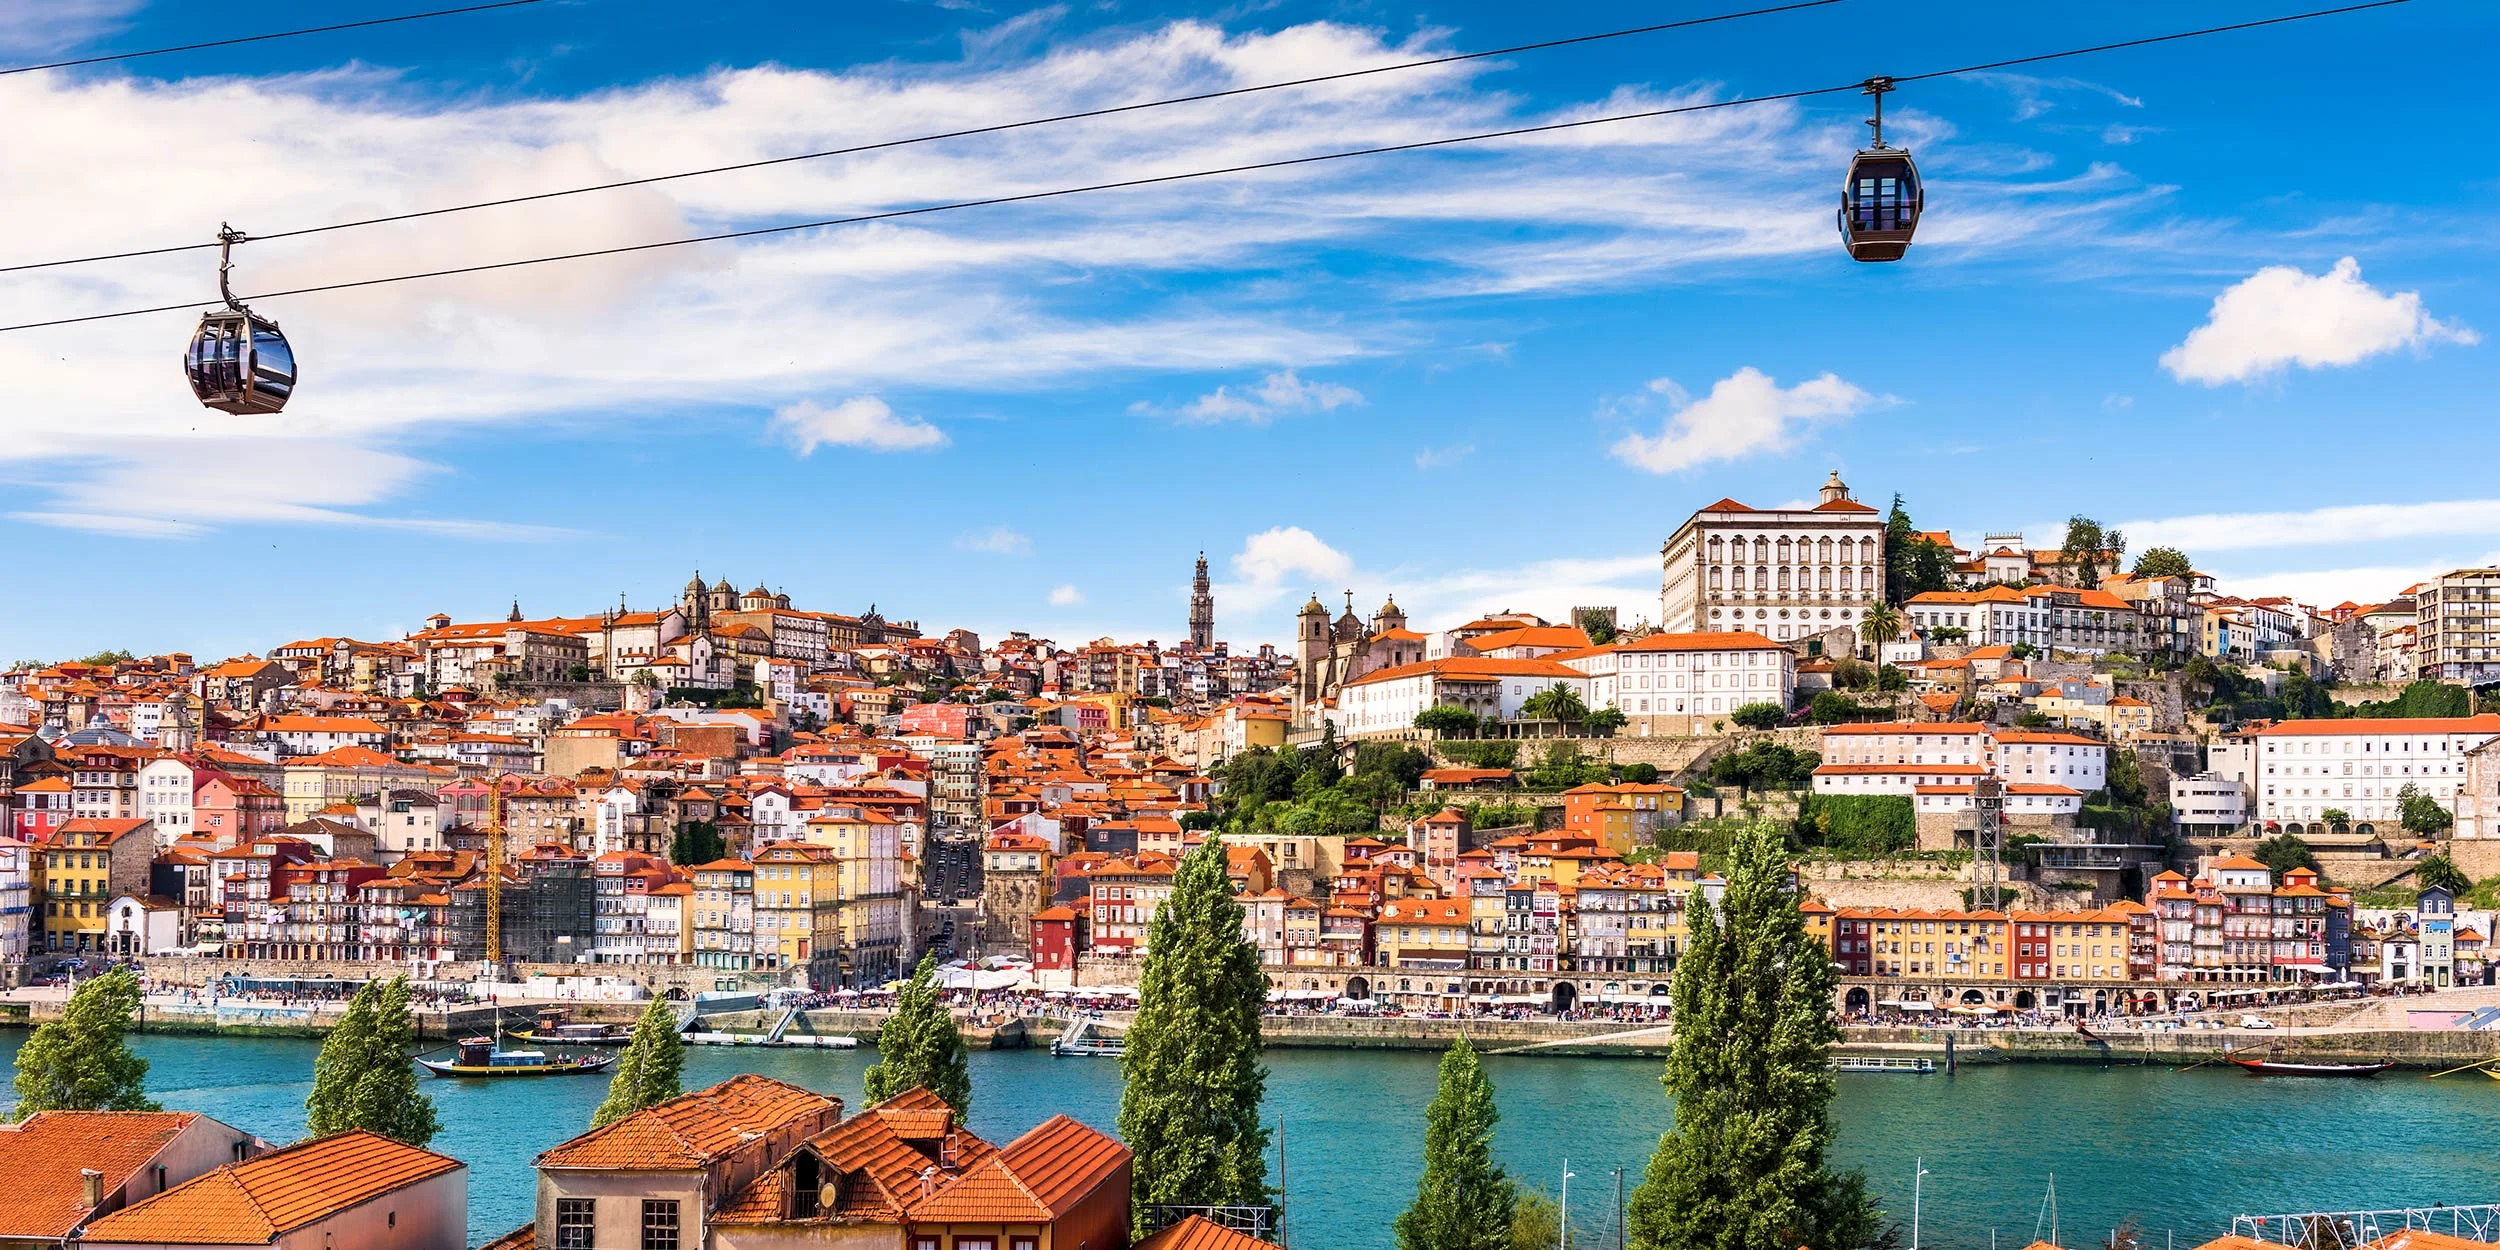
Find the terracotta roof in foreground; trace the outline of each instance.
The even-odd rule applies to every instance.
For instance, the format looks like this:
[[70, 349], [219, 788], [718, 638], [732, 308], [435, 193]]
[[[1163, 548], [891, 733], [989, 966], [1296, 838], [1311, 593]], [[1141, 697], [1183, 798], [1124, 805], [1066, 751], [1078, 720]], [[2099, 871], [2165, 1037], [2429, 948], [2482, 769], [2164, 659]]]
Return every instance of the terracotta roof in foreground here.
[[457, 1160], [361, 1130], [350, 1130], [222, 1167], [92, 1223], [84, 1242], [189, 1245], [267, 1245], [289, 1232], [398, 1189], [467, 1166]]
[[46, 1111], [0, 1129], [0, 1166], [11, 1182], [0, 1190], [0, 1238], [63, 1238], [90, 1211], [83, 1200], [82, 1169], [92, 1168], [103, 1173], [108, 1190], [117, 1189], [199, 1117], [196, 1113]]
[[794, 1117], [841, 1106], [838, 1100], [759, 1075], [742, 1074], [712, 1087], [663, 1102], [550, 1149], [536, 1157], [537, 1167], [667, 1171], [699, 1168], [750, 1140], [753, 1136], [781, 1126]]
[[1197, 1215], [1191, 1215], [1140, 1242], [1134, 1244], [1133, 1250], [1279, 1250], [1270, 1243], [1233, 1231]]

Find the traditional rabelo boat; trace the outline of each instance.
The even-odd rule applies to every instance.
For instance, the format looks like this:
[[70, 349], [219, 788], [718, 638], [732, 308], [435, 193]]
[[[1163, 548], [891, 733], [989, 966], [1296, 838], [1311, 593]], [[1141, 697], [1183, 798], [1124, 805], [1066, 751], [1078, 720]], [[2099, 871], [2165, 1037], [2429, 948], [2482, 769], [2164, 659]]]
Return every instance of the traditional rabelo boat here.
[[536, 1045], [614, 1047], [622, 1047], [631, 1040], [634, 1025], [621, 1023], [570, 1023], [568, 1014], [563, 1008], [549, 1008], [539, 1011], [534, 1025], [507, 1031], [506, 1035], [515, 1040]]
[[2351, 1078], [2370, 1078], [2397, 1066], [2392, 1062], [2364, 1063], [2303, 1063], [2276, 1061], [2268, 1059], [2250, 1059], [2226, 1055], [2224, 1059], [2253, 1077], [2276, 1076]]
[[491, 1038], [482, 1036], [463, 1039], [457, 1043], [454, 1058], [447, 1061], [419, 1057], [417, 1062], [435, 1076], [447, 1078], [583, 1075], [604, 1071], [618, 1060], [617, 1054], [553, 1055], [537, 1050], [504, 1050], [497, 1047]]

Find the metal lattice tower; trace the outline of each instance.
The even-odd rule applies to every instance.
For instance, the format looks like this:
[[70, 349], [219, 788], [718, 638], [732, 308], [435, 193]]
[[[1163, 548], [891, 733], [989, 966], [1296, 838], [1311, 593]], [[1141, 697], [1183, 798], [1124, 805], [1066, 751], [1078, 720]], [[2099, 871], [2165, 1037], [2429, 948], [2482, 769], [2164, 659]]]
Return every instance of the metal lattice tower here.
[[1973, 785], [1973, 910], [1992, 910], [2002, 907], [2003, 782], [1993, 774], [1982, 774]]
[[490, 777], [485, 830], [486, 851], [484, 884], [486, 909], [485, 954], [489, 964], [500, 965], [502, 961], [502, 883], [504, 830], [503, 826], [500, 777]]

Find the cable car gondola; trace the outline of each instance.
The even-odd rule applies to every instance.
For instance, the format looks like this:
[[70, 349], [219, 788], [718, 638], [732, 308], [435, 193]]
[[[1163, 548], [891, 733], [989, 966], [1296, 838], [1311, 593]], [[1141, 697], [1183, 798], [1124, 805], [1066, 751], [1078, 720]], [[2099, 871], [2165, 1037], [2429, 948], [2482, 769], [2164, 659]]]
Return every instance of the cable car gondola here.
[[203, 314], [184, 357], [185, 371], [196, 397], [206, 407], [240, 415], [280, 412], [290, 397], [298, 377], [294, 353], [275, 322], [252, 312], [234, 296], [230, 285], [231, 247], [249, 237], [224, 224], [219, 233], [221, 248], [219, 284], [226, 307]]
[[1893, 261], [1902, 258], [1909, 246], [1924, 203], [1924, 190], [1909, 150], [1886, 145], [1881, 132], [1881, 95], [1896, 89], [1890, 77], [1869, 78], [1861, 90], [1875, 98], [1875, 115], [1866, 122], [1873, 130], [1873, 145], [1854, 154], [1845, 182], [1838, 217], [1838, 228], [1852, 259], [1863, 262]]

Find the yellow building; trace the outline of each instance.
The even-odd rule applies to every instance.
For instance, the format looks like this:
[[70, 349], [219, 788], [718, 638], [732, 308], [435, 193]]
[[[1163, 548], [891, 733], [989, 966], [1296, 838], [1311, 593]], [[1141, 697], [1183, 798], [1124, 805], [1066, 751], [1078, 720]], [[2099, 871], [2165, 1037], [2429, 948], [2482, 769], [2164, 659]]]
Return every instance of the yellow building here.
[[104, 950], [112, 901], [119, 896], [148, 894], [150, 866], [156, 850], [154, 824], [151, 820], [124, 818], [76, 818], [61, 825], [52, 840], [37, 849], [42, 907], [41, 945], [44, 950], [71, 953]]
[[828, 975], [844, 984], [880, 984], [900, 973], [907, 949], [899, 822], [873, 809], [849, 805], [829, 805], [805, 825], [805, 842], [831, 851], [836, 871], [834, 876], [838, 962]]
[[777, 843], [758, 851], [752, 856], [756, 951], [773, 966], [807, 969], [811, 983], [825, 984], [836, 968], [839, 933], [837, 914], [838, 865], [833, 848], [802, 843]]

